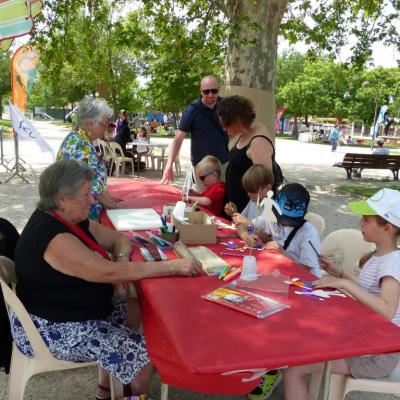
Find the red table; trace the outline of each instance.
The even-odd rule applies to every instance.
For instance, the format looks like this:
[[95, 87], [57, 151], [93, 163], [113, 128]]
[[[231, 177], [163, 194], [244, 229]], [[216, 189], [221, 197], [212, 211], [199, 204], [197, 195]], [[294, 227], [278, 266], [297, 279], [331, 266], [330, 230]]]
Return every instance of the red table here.
[[[216, 277], [143, 279], [138, 285], [144, 328], [149, 354], [164, 383], [187, 389], [212, 393], [239, 394], [248, 392], [256, 384], [240, 382], [243, 375], [221, 376], [223, 372], [241, 370], [268, 369], [305, 364], [360, 355], [400, 352], [400, 329], [365, 306], [349, 298], [333, 298], [320, 301], [293, 293], [296, 289], [290, 287], [288, 299], [290, 308], [261, 320], [209, 302], [200, 297], [222, 284]], [[153, 182], [145, 181], [125, 181], [122, 189], [121, 181], [110, 181], [110, 191], [117, 196], [123, 195], [122, 190], [130, 195], [125, 201], [134, 207], [162, 205], [159, 200], [169, 202], [176, 193], [171, 187], [161, 187]], [[257, 264], [260, 269], [268, 271], [278, 268], [281, 273], [307, 280], [313, 277], [305, 269], [275, 251], [264, 251], [257, 254]], [[208, 246], [217, 252], [221, 245]], [[239, 263], [238, 258], [231, 258], [232, 263]], [[165, 198], [160, 194], [165, 191]]]

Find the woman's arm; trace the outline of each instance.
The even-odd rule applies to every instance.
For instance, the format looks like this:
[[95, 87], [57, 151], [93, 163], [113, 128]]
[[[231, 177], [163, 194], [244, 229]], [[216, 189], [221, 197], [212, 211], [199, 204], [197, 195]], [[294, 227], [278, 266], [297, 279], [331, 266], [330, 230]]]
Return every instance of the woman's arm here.
[[[264, 138], [258, 137], [253, 139], [247, 152], [248, 155], [254, 164], [260, 164], [264, 165], [268, 167], [272, 167], [272, 162], [273, 148], [270, 142]], [[251, 129], [254, 135], [262, 135], [268, 138], [273, 142], [270, 134], [267, 128], [262, 124], [256, 121], [252, 125]]]
[[399, 304], [400, 294], [400, 285], [397, 280], [390, 276], [383, 277], [381, 281], [381, 292], [379, 296], [373, 294], [364, 289], [354, 282], [350, 280], [337, 278], [329, 276], [313, 283], [316, 288], [323, 288], [327, 287], [334, 288], [346, 292], [381, 315], [390, 320], [393, 318], [396, 313]]
[[89, 230], [95, 238], [98, 243], [104, 248], [111, 252], [114, 256], [116, 258], [122, 253], [130, 255], [132, 251], [132, 244], [127, 236], [119, 232], [113, 230], [93, 221], [90, 221]]
[[104, 192], [96, 194], [95, 196], [96, 200], [98, 200], [105, 209], [115, 209], [119, 208], [119, 206], [115, 200], [107, 190], [104, 191]]
[[55, 236], [48, 245], [44, 254], [44, 260], [55, 269], [65, 274], [93, 282], [110, 283], [117, 283], [137, 280], [150, 277], [180, 275], [198, 275], [202, 274], [201, 264], [195, 260], [185, 260], [181, 259], [164, 262], [132, 262], [124, 261], [112, 262], [104, 258], [84, 245], [80, 240], [71, 234], [63, 233]]
[[253, 139], [247, 153], [250, 158], [254, 164], [261, 164], [266, 166], [272, 168], [272, 161], [273, 149], [271, 145], [267, 140], [263, 138], [258, 137]]

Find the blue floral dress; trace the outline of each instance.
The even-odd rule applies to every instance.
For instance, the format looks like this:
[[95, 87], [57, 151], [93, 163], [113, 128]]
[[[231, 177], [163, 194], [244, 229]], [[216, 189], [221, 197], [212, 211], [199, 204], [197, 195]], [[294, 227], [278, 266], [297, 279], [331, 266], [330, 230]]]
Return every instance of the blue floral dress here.
[[[83, 131], [71, 131], [64, 139], [57, 154], [57, 160], [61, 159], [70, 158], [83, 162], [94, 171], [92, 183], [92, 192], [93, 196], [103, 193], [107, 187], [107, 171], [105, 166], [102, 161], [98, 156], [95, 147], [92, 143], [88, 134]], [[100, 213], [103, 208], [101, 204], [97, 201], [91, 207], [89, 215], [89, 219], [97, 221], [100, 219]]]
[[[123, 384], [128, 384], [150, 361], [147, 352], [143, 334], [133, 332], [124, 325], [127, 311], [125, 296], [115, 296], [113, 300], [114, 310], [108, 318], [103, 320], [93, 320], [74, 322], [52, 322], [31, 314], [30, 316], [51, 353], [58, 359], [74, 362], [84, 362], [95, 361], [110, 374], [115, 377]], [[33, 351], [22, 325], [14, 313], [9, 311], [12, 335], [16, 345], [21, 352], [29, 357], [33, 357]]]

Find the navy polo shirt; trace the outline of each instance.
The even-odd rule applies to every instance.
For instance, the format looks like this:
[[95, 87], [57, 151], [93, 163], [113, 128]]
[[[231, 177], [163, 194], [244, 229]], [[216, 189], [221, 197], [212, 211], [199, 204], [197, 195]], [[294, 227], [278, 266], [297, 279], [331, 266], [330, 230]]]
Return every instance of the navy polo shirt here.
[[219, 159], [222, 164], [228, 162], [228, 136], [221, 126], [215, 105], [214, 110], [205, 106], [200, 98], [188, 105], [183, 114], [179, 126], [179, 130], [191, 134], [191, 160], [194, 167], [203, 158], [208, 155], [212, 155]]

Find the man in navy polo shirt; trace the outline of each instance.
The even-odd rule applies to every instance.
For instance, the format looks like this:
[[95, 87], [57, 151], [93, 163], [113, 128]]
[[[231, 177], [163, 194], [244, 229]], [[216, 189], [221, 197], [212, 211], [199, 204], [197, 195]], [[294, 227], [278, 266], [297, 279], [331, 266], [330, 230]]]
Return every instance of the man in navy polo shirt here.
[[191, 157], [192, 165], [195, 166], [201, 159], [207, 155], [212, 155], [219, 159], [223, 167], [223, 178], [225, 173], [228, 156], [228, 136], [221, 126], [216, 110], [217, 105], [220, 98], [218, 97], [219, 85], [215, 77], [210, 75], [203, 78], [200, 84], [200, 90], [201, 96], [190, 104], [184, 111], [177, 131], [174, 139], [171, 144], [168, 158], [161, 182], [165, 184], [173, 179], [173, 163], [180, 149], [187, 132], [191, 132]]

